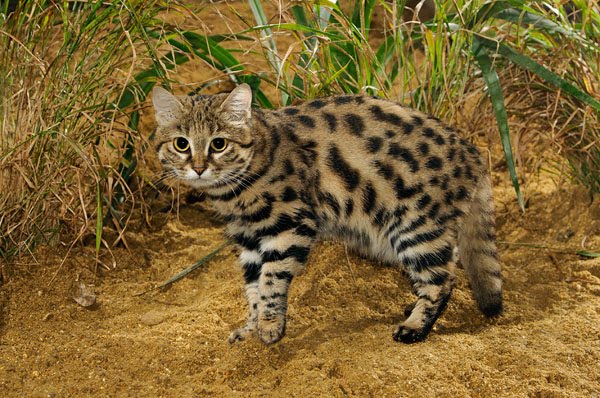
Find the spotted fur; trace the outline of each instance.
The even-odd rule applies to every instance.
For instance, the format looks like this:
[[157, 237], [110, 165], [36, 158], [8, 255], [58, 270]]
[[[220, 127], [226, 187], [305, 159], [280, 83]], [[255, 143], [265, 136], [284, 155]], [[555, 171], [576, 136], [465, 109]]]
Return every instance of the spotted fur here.
[[[359, 252], [378, 260], [403, 266], [413, 284], [417, 300], [407, 311], [407, 319], [398, 326], [393, 335], [395, 340], [410, 343], [423, 340], [446, 306], [452, 289], [457, 256], [465, 268], [480, 309], [488, 316], [498, 315], [502, 310], [500, 265], [495, 244], [494, 219], [490, 182], [477, 149], [434, 118], [384, 99], [348, 95], [317, 99], [275, 111], [251, 109], [251, 90], [243, 84], [230, 93], [211, 96], [175, 97], [163, 89], [154, 89], [153, 99], [158, 127], [156, 137], [158, 154], [166, 173], [203, 192], [218, 213], [228, 221], [227, 233], [238, 244], [250, 313], [246, 325], [230, 334], [230, 343], [256, 334], [266, 343], [275, 343], [285, 334], [288, 289], [294, 277], [303, 270], [315, 240], [331, 238], [341, 240]], [[186, 151], [176, 150], [178, 136], [185, 138], [190, 145]], [[215, 151], [212, 146], [220, 148], [223, 141], [227, 143], [225, 150]]]

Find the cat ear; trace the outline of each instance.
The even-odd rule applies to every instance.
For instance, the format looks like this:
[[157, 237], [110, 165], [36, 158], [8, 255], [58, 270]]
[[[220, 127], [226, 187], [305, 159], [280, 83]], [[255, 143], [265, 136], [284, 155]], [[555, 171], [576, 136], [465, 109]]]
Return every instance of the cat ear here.
[[155, 119], [160, 126], [169, 124], [181, 117], [183, 112], [183, 105], [175, 96], [163, 88], [158, 86], [155, 86], [152, 91], [152, 100], [155, 112]]
[[250, 86], [244, 83], [235, 88], [229, 95], [221, 105], [221, 109], [224, 113], [224, 119], [234, 125], [244, 125], [250, 118], [251, 112], [252, 92]]

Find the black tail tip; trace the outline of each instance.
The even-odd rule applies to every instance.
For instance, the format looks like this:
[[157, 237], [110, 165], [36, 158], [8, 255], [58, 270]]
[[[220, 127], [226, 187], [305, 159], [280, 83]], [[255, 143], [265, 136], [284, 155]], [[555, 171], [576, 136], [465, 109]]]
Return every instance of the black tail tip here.
[[479, 307], [482, 313], [487, 317], [491, 318], [499, 316], [503, 313], [503, 304], [501, 295], [496, 295], [492, 297], [484, 302], [480, 303]]

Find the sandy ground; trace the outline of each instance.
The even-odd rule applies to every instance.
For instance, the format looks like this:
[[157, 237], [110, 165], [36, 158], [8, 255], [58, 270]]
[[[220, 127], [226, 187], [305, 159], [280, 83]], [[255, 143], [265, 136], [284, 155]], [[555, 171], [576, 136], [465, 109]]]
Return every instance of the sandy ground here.
[[[155, 212], [150, 226], [134, 220], [126, 233], [128, 248], [117, 248], [100, 259], [111, 271], [96, 266], [93, 246], [41, 248], [33, 258], [14, 266], [13, 277], [0, 288], [0, 397], [133, 396], [137, 397], [248, 396], [467, 397], [600, 397], [600, 259], [588, 259], [562, 251], [581, 249], [600, 251], [600, 200], [564, 183], [554, 183], [548, 176], [528, 180], [528, 211], [522, 216], [504, 170], [493, 173], [498, 214], [499, 239], [506, 242], [543, 243], [553, 250], [501, 243], [500, 247], [504, 266], [506, 314], [491, 322], [478, 312], [461, 269], [450, 305], [425, 342], [409, 346], [394, 342], [391, 337], [395, 325], [404, 319], [403, 310], [415, 298], [401, 271], [358, 258], [339, 244], [325, 242], [314, 248], [306, 273], [293, 281], [286, 338], [274, 346], [265, 346], [256, 339], [230, 346], [226, 340], [230, 331], [244, 323], [246, 312], [242, 278], [233, 248], [228, 248], [202, 268], [165, 291], [136, 296], [193, 263], [223, 242], [223, 225], [212, 221], [205, 204], [182, 205], [172, 212]], [[77, 277], [92, 287], [98, 303], [87, 309], [73, 301]], [[193, 78], [197, 83], [209, 78], [186, 68]], [[165, 194], [156, 206], [170, 202]]]
[[[506, 312], [501, 318], [489, 322], [476, 309], [462, 271], [449, 307], [426, 342], [408, 346], [392, 341], [393, 326], [403, 319], [403, 308], [413, 300], [409, 285], [400, 271], [349, 255], [342, 245], [326, 242], [314, 248], [306, 273], [295, 280], [291, 290], [287, 337], [276, 345], [266, 346], [255, 339], [231, 346], [225, 341], [230, 331], [243, 323], [246, 312], [241, 276], [233, 249], [228, 248], [201, 269], [164, 292], [156, 291], [139, 297], [135, 295], [170, 277], [222, 243], [222, 225], [210, 221], [210, 214], [204, 204], [182, 205], [178, 212], [158, 213], [150, 227], [132, 228], [127, 234], [129, 247], [114, 250], [115, 270], [94, 272], [94, 248], [77, 246], [67, 257], [65, 249], [43, 249], [36, 254], [39, 265], [17, 265], [14, 277], [0, 289], [0, 390], [5, 397], [122, 396], [318, 396], [485, 397], [496, 396], [587, 397], [600, 396], [600, 259], [588, 259], [547, 249], [501, 245], [504, 267]], [[495, 176], [500, 241], [544, 243], [556, 249], [600, 248], [600, 203], [578, 188], [558, 189], [548, 182], [537, 186], [538, 192], [530, 193], [527, 212], [522, 217], [503, 176]], [[94, 289], [98, 303], [87, 310], [73, 300], [77, 276]], [[112, 258], [107, 256], [102, 261], [110, 266]]]

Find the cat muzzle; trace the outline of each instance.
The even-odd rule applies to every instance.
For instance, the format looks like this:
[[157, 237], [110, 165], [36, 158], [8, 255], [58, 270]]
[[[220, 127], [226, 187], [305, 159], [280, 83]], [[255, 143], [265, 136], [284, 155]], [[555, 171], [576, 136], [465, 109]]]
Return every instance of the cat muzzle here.
[[203, 175], [201, 174], [207, 169], [204, 167], [195, 167], [197, 166], [191, 168], [199, 175], [197, 176], [199, 176]]

